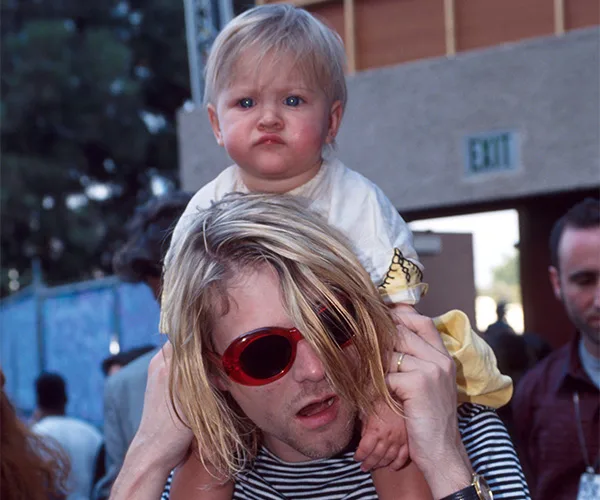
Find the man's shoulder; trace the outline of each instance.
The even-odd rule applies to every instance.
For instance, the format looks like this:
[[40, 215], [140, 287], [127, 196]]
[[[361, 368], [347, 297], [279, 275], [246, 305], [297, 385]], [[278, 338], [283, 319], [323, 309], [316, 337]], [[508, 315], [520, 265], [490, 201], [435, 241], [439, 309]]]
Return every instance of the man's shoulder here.
[[151, 360], [158, 350], [157, 348], [146, 353], [133, 361], [124, 367], [115, 374], [109, 377], [106, 383], [106, 387], [108, 391], [116, 391], [132, 384], [137, 386], [141, 380], [145, 386], [149, 364]]
[[568, 360], [571, 347], [570, 342], [555, 350], [542, 360], [540, 361], [523, 376], [516, 389], [517, 394], [538, 392], [540, 391], [545, 392], [546, 388], [555, 381], [556, 377], [562, 373], [565, 364]]

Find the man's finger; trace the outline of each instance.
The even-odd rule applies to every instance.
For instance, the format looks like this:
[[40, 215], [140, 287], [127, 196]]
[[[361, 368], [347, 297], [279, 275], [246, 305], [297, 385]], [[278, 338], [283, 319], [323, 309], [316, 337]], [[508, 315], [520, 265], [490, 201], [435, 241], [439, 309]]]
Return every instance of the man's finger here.
[[428, 317], [416, 314], [406, 314], [402, 316], [402, 321], [409, 330], [416, 334], [435, 349], [441, 352], [447, 352], [440, 334], [436, 328], [432, 319]]
[[[435, 347], [431, 345], [423, 338], [406, 327], [398, 326], [398, 330], [396, 336], [394, 344], [394, 350], [397, 354], [395, 359], [391, 359], [389, 367], [390, 372], [397, 372], [398, 354], [403, 352], [416, 358], [431, 362], [438, 364], [444, 364], [450, 357], [448, 353], [445, 349], [439, 350]], [[403, 359], [401, 364], [405, 363]]]

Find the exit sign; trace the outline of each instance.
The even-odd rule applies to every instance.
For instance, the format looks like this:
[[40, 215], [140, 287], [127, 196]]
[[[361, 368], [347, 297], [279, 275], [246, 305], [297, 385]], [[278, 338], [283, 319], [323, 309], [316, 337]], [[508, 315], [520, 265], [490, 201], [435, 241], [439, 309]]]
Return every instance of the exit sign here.
[[477, 175], [482, 174], [516, 170], [518, 163], [518, 137], [516, 132], [512, 131], [506, 131], [502, 132], [495, 132], [480, 134], [469, 136], [465, 139], [465, 166], [467, 175]]

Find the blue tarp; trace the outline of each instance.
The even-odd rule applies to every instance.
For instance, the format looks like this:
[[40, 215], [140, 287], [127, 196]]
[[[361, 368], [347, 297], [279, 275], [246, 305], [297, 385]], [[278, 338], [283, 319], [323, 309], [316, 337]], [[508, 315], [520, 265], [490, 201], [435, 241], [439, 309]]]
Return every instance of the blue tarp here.
[[6, 385], [7, 393], [17, 408], [24, 412], [31, 412], [35, 407], [34, 380], [42, 370], [60, 373], [67, 381], [69, 401], [66, 413], [102, 426], [102, 399], [104, 380], [100, 365], [102, 360], [110, 355], [109, 346], [112, 339], [118, 338], [122, 350], [148, 344], [158, 345], [163, 341], [158, 334], [159, 308], [150, 291], [145, 285], [130, 285], [110, 278], [55, 288], [40, 288], [19, 294], [0, 303], [0, 363], [7, 380]]

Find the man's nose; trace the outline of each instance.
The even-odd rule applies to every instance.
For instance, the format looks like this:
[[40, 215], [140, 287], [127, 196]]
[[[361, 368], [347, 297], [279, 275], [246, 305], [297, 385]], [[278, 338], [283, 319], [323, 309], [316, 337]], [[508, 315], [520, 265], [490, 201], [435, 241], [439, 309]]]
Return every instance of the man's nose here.
[[315, 351], [306, 340], [300, 340], [297, 345], [296, 359], [292, 368], [294, 379], [298, 382], [303, 382], [307, 381], [318, 382], [325, 378], [325, 367]]

